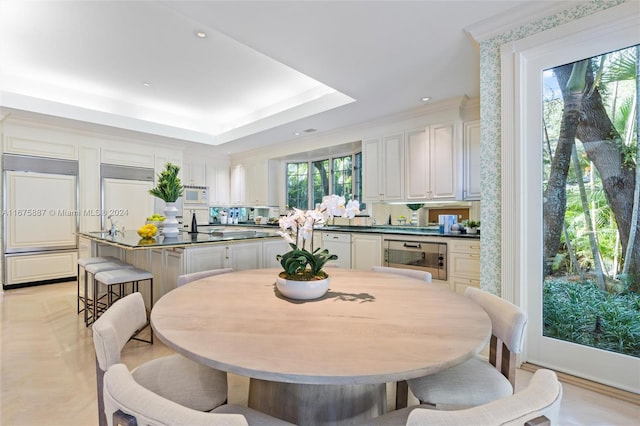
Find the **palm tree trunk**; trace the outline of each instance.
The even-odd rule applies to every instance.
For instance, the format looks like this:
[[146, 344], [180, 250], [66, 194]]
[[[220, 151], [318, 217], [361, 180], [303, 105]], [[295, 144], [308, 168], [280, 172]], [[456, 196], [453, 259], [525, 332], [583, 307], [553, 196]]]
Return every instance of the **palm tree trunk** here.
[[587, 229], [593, 261], [599, 288], [605, 291], [605, 283], [600, 253], [589, 205], [584, 183], [581, 177], [582, 173], [575, 145], [573, 145], [572, 153], [572, 157], [576, 176], [578, 177], [578, 184], [582, 206], [585, 218], [585, 222]]

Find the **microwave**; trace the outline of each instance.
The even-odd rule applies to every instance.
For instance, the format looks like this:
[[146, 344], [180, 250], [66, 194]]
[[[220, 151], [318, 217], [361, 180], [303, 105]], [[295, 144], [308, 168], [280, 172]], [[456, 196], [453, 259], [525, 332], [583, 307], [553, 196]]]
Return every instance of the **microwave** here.
[[203, 205], [208, 206], [208, 187], [204, 186], [192, 186], [185, 185], [183, 188], [183, 194], [182, 198], [184, 206], [191, 205]]

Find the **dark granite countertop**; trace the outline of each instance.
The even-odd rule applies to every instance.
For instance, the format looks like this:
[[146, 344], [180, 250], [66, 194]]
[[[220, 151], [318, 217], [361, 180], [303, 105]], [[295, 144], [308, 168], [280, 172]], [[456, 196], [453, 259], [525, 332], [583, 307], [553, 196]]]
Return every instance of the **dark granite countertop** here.
[[229, 230], [233, 232], [209, 234], [207, 229], [203, 229], [202, 231], [194, 234], [182, 231], [174, 238], [166, 238], [159, 232], [153, 239], [143, 239], [139, 237], [136, 230], [127, 230], [123, 233], [119, 232], [117, 236], [113, 237], [106, 232], [101, 231], [95, 232], [81, 232], [77, 234], [92, 239], [96, 241], [129, 249], [146, 249], [176, 247], [185, 247], [203, 244], [221, 243], [254, 239], [275, 238], [283, 238], [276, 233], [276, 229], [267, 231], [256, 230], [255, 232], [248, 232], [246, 233]]
[[[449, 238], [461, 238], [480, 239], [480, 233], [474, 234], [440, 234], [437, 228], [431, 227], [398, 226], [390, 225], [357, 226], [341, 225], [333, 225], [331, 226], [326, 226], [316, 229], [317, 232], [338, 232], [361, 233], [392, 235], [417, 236], [442, 237]], [[212, 227], [224, 227], [231, 228], [235, 226], [240, 227], [255, 227], [263, 229], [273, 229], [275, 233], [278, 228], [277, 224], [271, 225], [258, 225], [250, 223], [241, 223], [237, 225], [209, 225]]]

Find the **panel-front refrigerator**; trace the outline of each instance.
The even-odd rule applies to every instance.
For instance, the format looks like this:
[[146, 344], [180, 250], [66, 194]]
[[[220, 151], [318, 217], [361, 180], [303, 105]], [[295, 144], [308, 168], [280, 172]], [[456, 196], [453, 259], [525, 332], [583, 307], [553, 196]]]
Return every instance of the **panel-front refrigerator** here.
[[80, 212], [78, 210], [78, 161], [62, 160], [7, 154], [3, 154], [3, 288], [54, 282], [75, 278], [77, 269], [77, 232]]

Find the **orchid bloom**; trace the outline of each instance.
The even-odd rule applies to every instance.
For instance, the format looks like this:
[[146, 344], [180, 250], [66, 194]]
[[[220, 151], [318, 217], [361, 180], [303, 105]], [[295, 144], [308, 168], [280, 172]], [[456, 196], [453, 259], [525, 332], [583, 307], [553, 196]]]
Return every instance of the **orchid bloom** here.
[[313, 252], [313, 234], [314, 228], [325, 224], [327, 218], [335, 216], [353, 218], [359, 211], [359, 202], [356, 200], [352, 200], [345, 204], [345, 197], [333, 195], [323, 197], [323, 202], [319, 207], [313, 210], [302, 211], [296, 208], [288, 215], [279, 219], [279, 223], [280, 231], [277, 233], [282, 236], [288, 244], [293, 244], [300, 249], [304, 248], [306, 241], [310, 241], [309, 246]]

